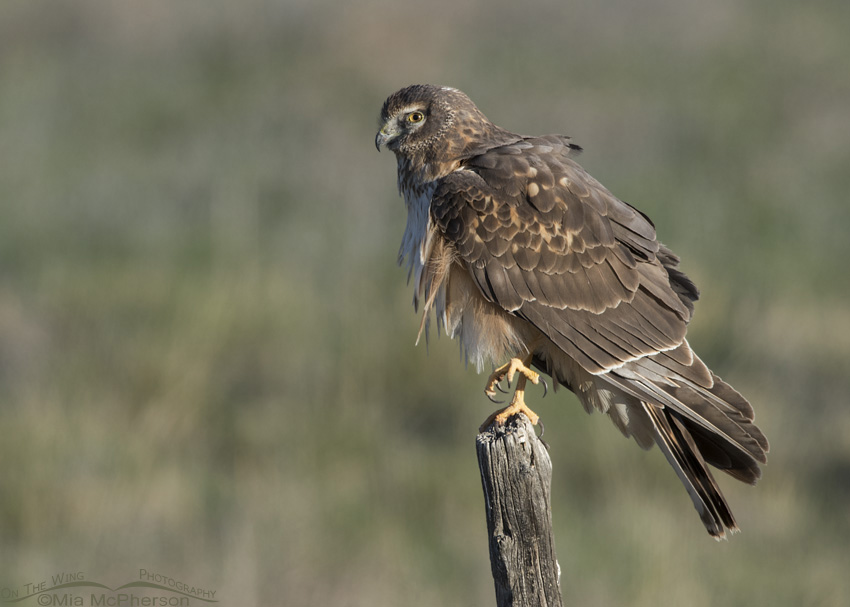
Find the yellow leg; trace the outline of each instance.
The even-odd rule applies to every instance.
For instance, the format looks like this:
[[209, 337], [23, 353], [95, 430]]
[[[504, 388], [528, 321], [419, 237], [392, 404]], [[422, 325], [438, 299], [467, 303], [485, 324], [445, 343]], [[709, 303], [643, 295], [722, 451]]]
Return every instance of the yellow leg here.
[[506, 378], [509, 384], [513, 381], [514, 377], [517, 372], [521, 372], [521, 378], [530, 380], [533, 384], [538, 384], [540, 380], [539, 374], [527, 367], [530, 363], [531, 357], [530, 354], [526, 359], [512, 358], [509, 362], [495, 370], [490, 376], [484, 393], [490, 397], [496, 396], [495, 386]]
[[532, 424], [537, 424], [539, 417], [524, 403], [524, 394], [526, 385], [528, 380], [537, 385], [540, 381], [540, 375], [527, 367], [531, 360], [531, 354], [524, 360], [514, 358], [491, 374], [484, 392], [490, 397], [495, 395], [495, 386], [506, 378], [510, 384], [516, 374], [520, 373], [514, 394], [510, 404], [506, 407], [490, 415], [480, 427], [480, 431], [483, 431], [493, 423], [504, 425], [509, 418], [519, 413], [523, 413], [528, 417]]

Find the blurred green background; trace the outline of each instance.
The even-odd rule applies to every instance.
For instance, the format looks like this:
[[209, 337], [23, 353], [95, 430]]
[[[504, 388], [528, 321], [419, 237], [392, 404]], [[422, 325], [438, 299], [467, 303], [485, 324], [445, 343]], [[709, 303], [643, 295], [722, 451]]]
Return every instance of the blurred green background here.
[[456, 345], [445, 338], [414, 348], [418, 320], [396, 254], [405, 222], [392, 155], [373, 150], [378, 111], [387, 94], [415, 81], [451, 85], [465, 90], [494, 122], [519, 133], [570, 133], [586, 150], [580, 162], [614, 192], [649, 214], [703, 292], [689, 336], [706, 362], [752, 400], [773, 450], [757, 488], [718, 478], [744, 532], [721, 544], [710, 541], [679, 482], [658, 451], [643, 452], [600, 416], [587, 416], [566, 392], [530, 404], [543, 417], [554, 466], [553, 514], [565, 602], [572, 605], [846, 605], [850, 599], [850, 271], [850, 35], [850, 3], [837, 1], [466, 2], [142, 0], [131, 2], [5, 0], [0, 7], [0, 567], [4, 584], [20, 585], [66, 569], [106, 584], [123, 584], [144, 567], [217, 592], [225, 605], [493, 605], [494, 598], [474, 441], [478, 424], [493, 408], [481, 393], [484, 379], [460, 363]]

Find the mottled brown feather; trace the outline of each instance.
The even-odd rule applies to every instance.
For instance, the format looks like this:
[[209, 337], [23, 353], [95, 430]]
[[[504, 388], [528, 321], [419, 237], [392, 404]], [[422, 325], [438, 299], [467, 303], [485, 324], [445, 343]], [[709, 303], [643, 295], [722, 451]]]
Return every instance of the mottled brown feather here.
[[[706, 464], [710, 464], [745, 482], [754, 483], [761, 475], [759, 464], [767, 462], [768, 441], [754, 423], [752, 406], [737, 392], [718, 377], [695, 355], [684, 337], [700, 292], [679, 267], [679, 258], [657, 240], [654, 224], [645, 214], [614, 196], [574, 161], [581, 149], [564, 136], [524, 137], [492, 124], [461, 91], [419, 84], [392, 94], [381, 109], [382, 128], [375, 143], [385, 142], [398, 158], [399, 186], [408, 205], [409, 218], [401, 253], [417, 271], [417, 295], [425, 300], [422, 328], [427, 326], [428, 311], [435, 306], [450, 335], [461, 337], [463, 351], [476, 357], [479, 367], [484, 357], [532, 355], [533, 364], [576, 393], [587, 410], [603, 410], [623, 433], [645, 448], [657, 443], [686, 487], [710, 535], [723, 538], [725, 529], [737, 530], [735, 520]], [[413, 108], [427, 117], [421, 124], [408, 125], [404, 116]]]

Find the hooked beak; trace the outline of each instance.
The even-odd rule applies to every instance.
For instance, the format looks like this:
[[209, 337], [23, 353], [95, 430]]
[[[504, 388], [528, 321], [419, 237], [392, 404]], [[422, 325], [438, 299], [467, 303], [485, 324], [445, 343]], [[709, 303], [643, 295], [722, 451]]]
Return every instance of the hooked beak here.
[[385, 145], [396, 136], [398, 133], [392, 130], [390, 126], [385, 124], [377, 134], [375, 140], [376, 148], [379, 152], [382, 145]]

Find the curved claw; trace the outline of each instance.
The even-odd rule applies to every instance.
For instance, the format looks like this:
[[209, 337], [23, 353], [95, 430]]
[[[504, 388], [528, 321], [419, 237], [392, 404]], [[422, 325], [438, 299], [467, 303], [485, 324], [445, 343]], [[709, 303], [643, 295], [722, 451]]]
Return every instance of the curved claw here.
[[545, 431], [544, 425], [543, 425], [542, 421], [538, 421], [538, 425], [540, 426], [540, 433], [537, 437], [546, 450], [548, 451], [550, 450], [549, 446], [547, 442], [543, 440], [543, 436]]
[[542, 374], [539, 379], [539, 380], [543, 385], [544, 389], [544, 393], [542, 397], [543, 398], [547, 397], [548, 391], [548, 385], [544, 378], [543, 379]]
[[488, 392], [485, 392], [485, 394], [488, 398], [492, 402], [496, 404], [504, 404], [505, 401], [501, 400], [498, 400], [495, 398], [495, 394], [492, 394]]
[[498, 390], [504, 394], [508, 394], [509, 392], [509, 391], [502, 388], [500, 384], [501, 383], [496, 383], [495, 386]]

